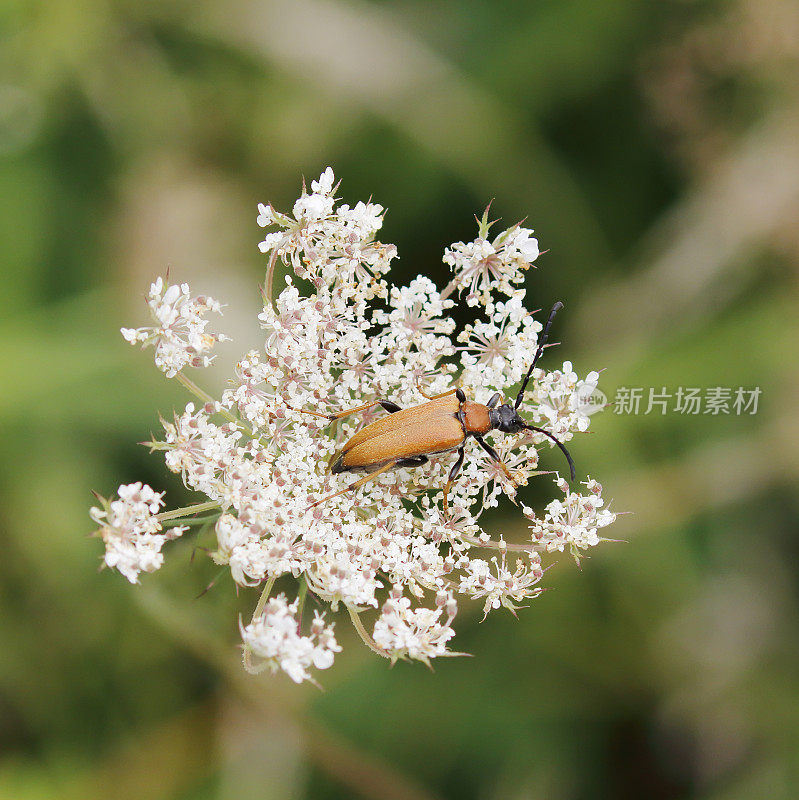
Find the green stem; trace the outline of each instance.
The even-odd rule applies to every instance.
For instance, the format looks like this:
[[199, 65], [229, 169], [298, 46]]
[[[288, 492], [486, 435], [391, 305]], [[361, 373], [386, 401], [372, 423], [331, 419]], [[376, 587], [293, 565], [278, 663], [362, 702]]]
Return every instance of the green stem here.
[[303, 610], [308, 590], [308, 586], [305, 574], [302, 574], [299, 580], [298, 601], [298, 609], [297, 613], [298, 625], [298, 631], [301, 635], [302, 628]]
[[[254, 610], [251, 621], [255, 621], [262, 614], [276, 579], [272, 577], [267, 580]], [[257, 671], [253, 664], [251, 659], [252, 653], [249, 647], [245, 644], [243, 650], [243, 663], [245, 668], [248, 672], [253, 673]]]
[[273, 304], [273, 284], [274, 272], [278, 255], [278, 252], [281, 242], [273, 248], [268, 264], [265, 276], [264, 289], [264, 298], [268, 303]]
[[533, 544], [516, 544], [504, 542], [498, 542], [493, 540], [483, 541], [473, 537], [462, 535], [461, 538], [468, 543], [478, 548], [489, 549], [500, 551], [513, 552], [539, 552], [541, 548], [537, 545]]
[[347, 605], [347, 609], [350, 615], [353, 625], [364, 643], [376, 654], [388, 659], [389, 655], [376, 644], [363, 625], [358, 612], [351, 606]]
[[[216, 402], [213, 397], [206, 392], [181, 372], [178, 372], [176, 376], [179, 382], [189, 391], [205, 404], [208, 403], [215, 404]], [[224, 408], [219, 408], [218, 413], [228, 421], [234, 425], [252, 439], [256, 439], [265, 447], [268, 445], [259, 437], [255, 433], [252, 429], [241, 420]]]
[[220, 503], [217, 501], [207, 501], [209, 502], [200, 503], [160, 513], [157, 515], [157, 519], [162, 522], [175, 519], [214, 509], [220, 508]]
[[178, 372], [176, 376], [179, 382], [187, 389], [205, 404], [206, 403], [215, 403], [214, 398], [198, 386], [182, 372]]
[[262, 614], [270, 595], [276, 578], [272, 577], [267, 580], [254, 610], [252, 618], [253, 621]]
[[204, 525], [212, 523], [219, 519], [220, 514], [213, 514], [200, 517], [193, 517], [188, 519], [182, 520], [182, 524], [190, 526], [199, 525]]

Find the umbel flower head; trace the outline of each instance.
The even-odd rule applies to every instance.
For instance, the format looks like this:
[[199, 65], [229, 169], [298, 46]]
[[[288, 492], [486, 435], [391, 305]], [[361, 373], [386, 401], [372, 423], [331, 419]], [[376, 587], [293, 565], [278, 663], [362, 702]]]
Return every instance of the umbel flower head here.
[[[580, 380], [569, 361], [553, 373], [536, 366], [518, 409], [523, 419], [542, 429], [493, 435], [494, 456], [467, 440], [464, 465], [445, 502], [444, 487], [457, 456], [452, 452], [430, 453], [427, 463], [396, 466], [345, 491], [359, 476], [329, 470], [329, 464], [357, 430], [387, 414], [376, 400], [406, 408], [426, 403], [425, 397], [461, 389], [468, 399], [485, 405], [495, 393], [512, 398], [532, 365], [543, 327], [527, 308], [521, 277], [540, 254], [531, 230], [515, 225], [490, 237], [487, 212], [481, 218], [476, 241], [446, 248], [443, 260], [453, 269], [452, 281], [442, 292], [423, 274], [404, 286], [393, 286], [387, 278], [397, 249], [376, 239], [385, 213], [377, 203], [340, 204], [333, 172], [328, 167], [286, 214], [260, 204], [257, 223], [268, 230], [259, 246], [267, 258], [261, 345], [243, 354], [227, 389], [215, 400], [186, 376], [186, 369], [207, 366], [213, 346], [227, 337], [206, 332], [205, 313], [222, 311], [213, 298], [192, 296], [187, 285], [166, 286], [160, 278], [152, 285], [148, 301], [155, 326], [121, 331], [131, 344], [154, 345], [156, 366], [182, 383], [197, 399], [164, 423], [164, 437], [149, 444], [202, 500], [185, 508], [162, 512], [162, 495], [139, 483], [119, 487], [117, 499], [91, 510], [106, 548], [105, 565], [119, 569], [132, 583], [162, 565], [162, 545], [195, 524], [213, 525], [216, 541], [211, 556], [240, 587], [258, 587], [261, 593], [250, 623], [241, 625], [246, 669], [284, 671], [293, 681], [313, 680], [312, 671], [328, 668], [341, 648], [325, 613], [303, 614], [307, 599], [335, 614], [343, 606], [361, 638], [375, 652], [389, 659], [429, 660], [449, 654], [459, 601], [480, 601], [484, 615], [503, 607], [512, 611], [541, 592], [542, 558], [553, 551], [579, 552], [602, 541], [598, 531], [613, 522], [596, 480], [570, 486], [555, 475], [563, 499], [551, 501], [540, 517], [524, 506], [531, 533], [526, 542], [509, 543], [482, 525], [482, 514], [540, 474], [539, 449], [549, 461], [561, 455], [553, 447], [587, 430], [590, 422], [583, 399], [596, 389], [596, 371]], [[450, 314], [456, 291], [463, 291], [475, 318], [459, 332]], [[278, 261], [288, 269], [284, 288], [272, 299], [273, 276]], [[277, 579], [284, 587], [296, 583], [295, 597], [270, 595]], [[330, 414], [363, 406], [360, 411], [331, 421]]]

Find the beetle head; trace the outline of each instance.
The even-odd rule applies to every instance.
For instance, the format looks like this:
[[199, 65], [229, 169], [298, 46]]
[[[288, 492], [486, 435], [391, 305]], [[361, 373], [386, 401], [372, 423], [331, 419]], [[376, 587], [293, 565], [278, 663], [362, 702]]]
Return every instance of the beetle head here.
[[514, 407], [509, 404], [503, 404], [490, 410], [490, 416], [492, 428], [497, 429], [505, 433], [514, 433], [524, 429], [526, 425]]
[[515, 407], [508, 404], [504, 404], [494, 408], [490, 408], [489, 412], [492, 428], [497, 429], [505, 433], [514, 433], [524, 429], [542, 434], [551, 440], [562, 452], [567, 459], [572, 482], [576, 479], [575, 465], [571, 456], [566, 448], [558, 438], [548, 431], [525, 422], [518, 413]]
[[497, 429], [505, 433], [513, 433], [523, 430], [529, 430], [542, 434], [551, 440], [564, 454], [568, 462], [572, 481], [576, 478], [574, 462], [565, 446], [550, 432], [527, 423], [519, 416], [518, 410], [523, 400], [526, 388], [546, 343], [551, 325], [557, 312], [564, 306], [558, 301], [553, 307], [541, 335], [532, 363], [527, 372], [513, 406], [505, 404], [493, 408], [493, 404], [499, 400], [499, 393], [495, 394], [488, 403], [491, 424], [493, 429]]

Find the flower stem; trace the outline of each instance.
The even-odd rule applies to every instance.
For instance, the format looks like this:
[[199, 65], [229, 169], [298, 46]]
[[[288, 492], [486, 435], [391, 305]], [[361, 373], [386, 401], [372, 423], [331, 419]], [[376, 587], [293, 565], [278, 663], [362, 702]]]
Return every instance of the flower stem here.
[[[254, 610], [251, 621], [253, 621], [262, 614], [276, 579], [272, 577], [267, 580]], [[257, 671], [253, 664], [251, 659], [252, 653], [250, 647], [245, 643], [243, 650], [243, 663], [245, 668], [248, 672], [253, 673]]]
[[375, 653], [385, 658], [389, 658], [388, 654], [377, 645], [364, 627], [359, 614], [354, 607], [347, 605], [347, 609], [350, 615], [353, 625], [364, 643]]
[[275, 577], [272, 577], [267, 580], [254, 610], [252, 618], [253, 621], [262, 614], [269, 597], [275, 581]]
[[498, 542], [494, 540], [482, 541], [479, 539], [462, 534], [461, 538], [468, 543], [478, 548], [488, 549], [511, 552], [540, 552], [540, 545], [530, 544], [516, 544], [504, 542]]
[[450, 296], [456, 289], [458, 285], [457, 279], [453, 279], [443, 290], [440, 295], [440, 300], [444, 300]]
[[203, 390], [198, 386], [182, 372], [178, 372], [176, 376], [179, 382], [187, 389], [205, 404], [206, 403], [215, 403], [214, 398]]
[[200, 517], [192, 517], [181, 521], [183, 525], [191, 526], [198, 525], [207, 525], [219, 519], [220, 514], [211, 514]]
[[[198, 386], [190, 379], [181, 372], [178, 372], [176, 376], [180, 383], [206, 405], [208, 403], [215, 404], [214, 398]], [[244, 432], [251, 438], [258, 438], [252, 429], [225, 408], [219, 408], [218, 413], [228, 421]]]
[[220, 508], [220, 503], [217, 501], [207, 501], [207, 502], [190, 505], [157, 514], [157, 519], [162, 522], [200, 513], [202, 512]]
[[273, 248], [267, 267], [264, 285], [264, 297], [267, 302], [271, 304], [273, 303], [273, 280], [275, 267], [278, 255], [279, 245], [277, 245]]
[[[264, 298], [269, 304], [274, 304], [273, 291], [273, 285], [274, 273], [279, 251], [287, 244], [290, 239], [290, 234], [286, 233], [283, 237], [275, 246], [272, 250], [266, 271], [264, 285]], [[287, 217], [286, 222], [290, 222]]]
[[305, 574], [302, 574], [299, 580], [298, 601], [298, 609], [297, 613], [298, 627], [298, 631], [301, 636], [302, 628], [303, 610], [308, 590], [308, 586]]

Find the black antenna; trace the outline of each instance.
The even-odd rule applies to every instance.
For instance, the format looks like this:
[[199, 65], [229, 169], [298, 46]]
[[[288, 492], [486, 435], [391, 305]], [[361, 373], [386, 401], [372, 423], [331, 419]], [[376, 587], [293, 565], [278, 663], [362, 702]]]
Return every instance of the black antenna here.
[[518, 409], [522, 401], [525, 390], [538, 360], [542, 353], [547, 340], [550, 327], [557, 312], [563, 308], [563, 304], [560, 301], [556, 302], [551, 311], [548, 319], [543, 329], [542, 335], [534, 358], [515, 401], [514, 409]]
[[564, 454], [568, 462], [570, 469], [571, 480], [572, 482], [576, 480], [576, 472], [573, 460], [565, 446], [551, 433], [541, 428], [525, 424], [524, 427], [529, 430], [535, 431], [546, 436], [554, 442]]

